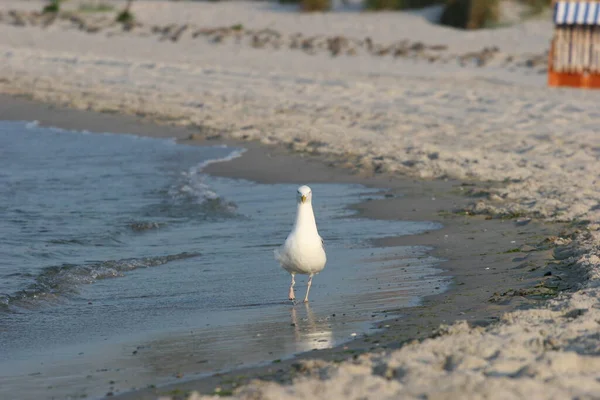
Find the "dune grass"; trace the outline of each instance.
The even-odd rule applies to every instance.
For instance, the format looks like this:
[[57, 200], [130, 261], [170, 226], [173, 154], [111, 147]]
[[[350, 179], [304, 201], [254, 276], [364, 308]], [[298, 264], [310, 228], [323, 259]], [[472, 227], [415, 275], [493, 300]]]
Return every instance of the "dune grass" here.
[[51, 0], [50, 3], [43, 8], [42, 13], [56, 13], [60, 11], [60, 0]]
[[332, 6], [331, 0], [277, 0], [281, 4], [295, 4], [299, 5], [300, 10], [306, 12], [330, 11]]
[[116, 18], [116, 22], [122, 23], [125, 24], [129, 24], [133, 22], [135, 18], [134, 17], [133, 13], [131, 12], [131, 8], [133, 1], [134, 0], [128, 0], [126, 5], [124, 9], [120, 12], [118, 14]]
[[306, 12], [325, 11], [329, 11], [331, 8], [331, 0], [300, 0], [300, 6], [301, 10]]
[[114, 11], [114, 7], [110, 4], [104, 3], [84, 3], [79, 6], [78, 10], [82, 12], [89, 13], [98, 13], [109, 12]]
[[363, 4], [366, 10], [394, 10], [415, 9], [422, 8], [438, 4], [444, 4], [446, 0], [364, 0]]

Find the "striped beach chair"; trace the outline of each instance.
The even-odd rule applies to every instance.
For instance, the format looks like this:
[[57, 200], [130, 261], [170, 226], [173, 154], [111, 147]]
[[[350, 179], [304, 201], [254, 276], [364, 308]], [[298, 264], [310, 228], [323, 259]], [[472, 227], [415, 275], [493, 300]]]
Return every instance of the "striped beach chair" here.
[[586, 1], [554, 1], [554, 20], [555, 28], [549, 54], [548, 75], [548, 85], [553, 86], [563, 86], [593, 88], [600, 88], [600, 0], [590, 0]]

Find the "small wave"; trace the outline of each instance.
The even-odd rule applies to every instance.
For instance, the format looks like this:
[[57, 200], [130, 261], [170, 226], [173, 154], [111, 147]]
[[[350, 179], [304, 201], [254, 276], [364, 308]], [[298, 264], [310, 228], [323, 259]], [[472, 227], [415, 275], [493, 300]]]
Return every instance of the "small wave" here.
[[51, 244], [69, 245], [73, 244], [78, 245], [84, 245], [89, 244], [84, 241], [79, 239], [51, 239], [47, 242]]
[[246, 149], [242, 148], [233, 151], [228, 155], [224, 157], [215, 159], [207, 160], [201, 163], [198, 166], [194, 167], [200, 171], [207, 167], [207, 166], [215, 163], [226, 162], [227, 162], [240, 157], [245, 153]]
[[25, 125], [26, 129], [33, 129], [39, 127], [39, 121], [35, 120], [34, 121], [28, 122]]
[[0, 294], [0, 310], [8, 310], [10, 300], [10, 296], [4, 294]]
[[141, 212], [142, 217], [153, 219], [159, 218], [170, 219], [169, 224], [184, 221], [206, 221], [227, 219], [240, 217], [236, 214], [237, 206], [235, 203], [229, 202], [220, 198], [199, 201], [195, 198], [185, 198], [183, 197], [171, 198], [160, 203], [146, 206]]
[[132, 231], [137, 232], [144, 232], [150, 230], [158, 229], [166, 225], [165, 223], [151, 222], [142, 221], [140, 222], [136, 221], [129, 224], [129, 227]]
[[[41, 128], [40, 122], [38, 120], [35, 120], [31, 121], [23, 121], [18, 123], [24, 123], [27, 130], [36, 130], [40, 128]], [[63, 133], [68, 132], [76, 132], [78, 131], [73, 131], [61, 128], [51, 126], [47, 127], [44, 128], [53, 132]]]
[[80, 246], [113, 247], [117, 247], [123, 245], [123, 241], [118, 238], [119, 232], [114, 232], [108, 231], [93, 234], [89, 234], [84, 237], [70, 238], [61, 238], [49, 239], [45, 242], [50, 245], [65, 245], [69, 246], [73, 245]]
[[202, 173], [203, 169], [212, 164], [222, 162], [230, 161], [241, 156], [247, 150], [243, 149], [236, 149], [226, 156], [222, 158], [213, 159], [204, 161], [186, 171], [182, 172], [180, 180], [167, 191], [171, 197], [176, 200], [190, 201], [200, 203], [206, 202], [213, 211], [223, 211], [231, 213], [237, 210], [235, 203], [222, 199], [205, 181], [206, 175]]
[[170, 262], [199, 256], [201, 253], [189, 253], [185, 252], [172, 255], [152, 257], [111, 260], [87, 264], [63, 264], [59, 266], [45, 267], [35, 278], [35, 282], [24, 289], [12, 295], [0, 294], [0, 310], [7, 309], [11, 306], [29, 308], [40, 301], [51, 301], [61, 297], [76, 294], [80, 285], [91, 284], [98, 280], [124, 276], [125, 272], [141, 268], [156, 267]]
[[173, 199], [180, 200], [184, 199], [196, 200], [198, 203], [206, 200], [213, 200], [219, 198], [219, 197], [203, 180], [202, 176], [200, 176], [194, 171], [182, 172], [183, 179], [175, 185], [169, 189], [169, 194]]

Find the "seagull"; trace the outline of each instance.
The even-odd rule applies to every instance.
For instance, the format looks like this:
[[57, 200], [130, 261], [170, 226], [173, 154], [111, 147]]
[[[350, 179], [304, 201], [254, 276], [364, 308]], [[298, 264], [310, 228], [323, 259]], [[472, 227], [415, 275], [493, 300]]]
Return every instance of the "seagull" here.
[[295, 301], [294, 287], [296, 274], [304, 274], [309, 275], [306, 294], [303, 302], [307, 303], [313, 276], [324, 269], [326, 262], [326, 256], [323, 239], [319, 235], [316, 224], [312, 206], [312, 192], [309, 186], [300, 186], [297, 192], [297, 211], [295, 223], [284, 244], [278, 249], [274, 251], [276, 260], [280, 263], [282, 268], [291, 274], [291, 285], [289, 291], [289, 300]]

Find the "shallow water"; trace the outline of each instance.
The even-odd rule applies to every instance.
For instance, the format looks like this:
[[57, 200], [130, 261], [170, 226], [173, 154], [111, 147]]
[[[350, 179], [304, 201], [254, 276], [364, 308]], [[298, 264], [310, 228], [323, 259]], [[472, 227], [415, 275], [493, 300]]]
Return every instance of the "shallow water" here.
[[[445, 280], [436, 275], [436, 260], [427, 254], [428, 249], [416, 247], [373, 248], [370, 239], [418, 233], [439, 227], [431, 222], [374, 221], [356, 217], [346, 206], [379, 195], [377, 191], [357, 185], [312, 184], [317, 222], [328, 252], [328, 266], [314, 278], [310, 305], [291, 305], [286, 299], [290, 277], [273, 260], [273, 249], [283, 242], [294, 220], [296, 185], [265, 185], [239, 180], [212, 177], [202, 173], [204, 165], [238, 156], [243, 149], [178, 145], [174, 141], [123, 135], [82, 133], [42, 127], [26, 122], [0, 122], [0, 398], [29, 398], [53, 396], [59, 398], [96, 397], [226, 369], [288, 357], [300, 352], [334, 346], [371, 329], [378, 311], [417, 304], [423, 296], [444, 291]], [[306, 279], [297, 278], [297, 296], [302, 297]]]

